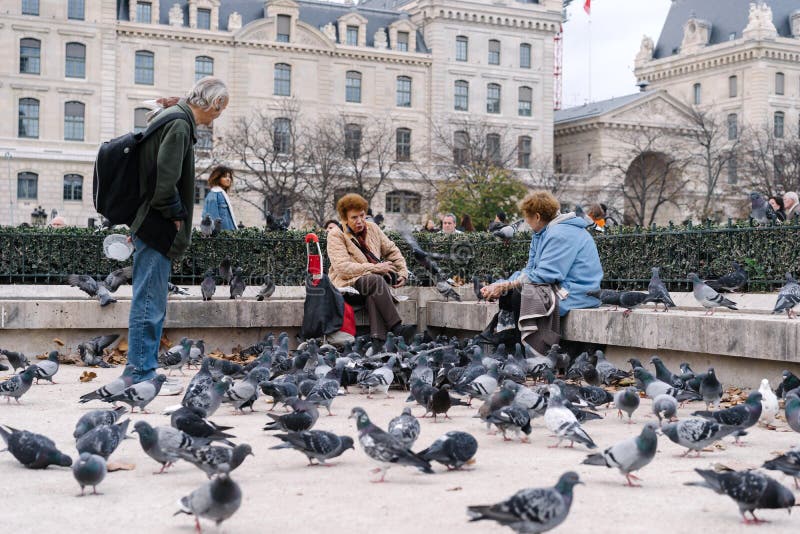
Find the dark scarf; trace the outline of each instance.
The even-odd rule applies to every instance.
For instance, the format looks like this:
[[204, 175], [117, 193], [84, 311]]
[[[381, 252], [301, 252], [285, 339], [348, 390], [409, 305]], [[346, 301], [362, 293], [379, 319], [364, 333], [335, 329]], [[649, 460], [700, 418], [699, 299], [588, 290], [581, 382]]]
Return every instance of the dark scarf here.
[[350, 233], [355, 236], [358, 245], [364, 254], [369, 263], [375, 264], [379, 263], [379, 260], [369, 248], [366, 242], [367, 228], [366, 224], [364, 230], [360, 233], [356, 233], [348, 226]]

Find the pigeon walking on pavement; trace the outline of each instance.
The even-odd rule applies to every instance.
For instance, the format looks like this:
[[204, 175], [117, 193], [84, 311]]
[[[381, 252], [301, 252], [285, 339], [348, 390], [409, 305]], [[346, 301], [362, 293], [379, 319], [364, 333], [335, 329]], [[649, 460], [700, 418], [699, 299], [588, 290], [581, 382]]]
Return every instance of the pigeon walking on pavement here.
[[[269, 448], [272, 449], [294, 449], [308, 457], [309, 466], [318, 465], [332, 465], [325, 462], [341, 455], [348, 449], [354, 449], [354, 440], [349, 436], [344, 435], [340, 436], [330, 432], [314, 430], [299, 432], [294, 432], [286, 434], [277, 434], [273, 436], [285, 442]], [[313, 463], [316, 459], [318, 464]]]
[[763, 468], [770, 470], [776, 470], [794, 478], [795, 489], [800, 489], [800, 449], [794, 448], [772, 459], [767, 461], [763, 464]]
[[56, 465], [69, 468], [72, 464], [72, 459], [58, 450], [54, 442], [45, 436], [27, 431], [0, 425], [0, 436], [6, 444], [7, 449], [14, 457], [18, 461], [29, 469], [45, 469], [50, 465]]
[[98, 366], [104, 368], [112, 367], [104, 361], [104, 350], [115, 342], [119, 338], [119, 334], [110, 334], [112, 335], [97, 336], [88, 341], [82, 343], [78, 345], [78, 353], [85, 366]]
[[569, 448], [573, 447], [575, 441], [585, 445], [590, 449], [594, 449], [598, 447], [581, 426], [576, 417], [565, 405], [565, 401], [558, 386], [551, 384], [549, 387], [550, 396], [544, 418], [547, 428], [557, 437], [558, 441], [552, 448], [558, 447], [563, 440], [570, 440]]
[[762, 379], [758, 392], [762, 395], [761, 403], [762, 407], [760, 420], [767, 428], [771, 427], [779, 410], [779, 402], [777, 397], [773, 391], [767, 378]]
[[178, 452], [182, 459], [192, 464], [205, 473], [210, 478], [215, 475], [232, 472], [240, 466], [248, 456], [254, 456], [251, 446], [247, 444], [239, 444], [232, 448], [214, 445], [194, 446], [181, 449]]
[[113, 409], [101, 410], [94, 410], [86, 413], [79, 419], [72, 436], [77, 439], [98, 426], [105, 425], [113, 425], [128, 411], [126, 407], [121, 406]]
[[46, 380], [53, 384], [55, 383], [53, 378], [58, 372], [60, 367], [58, 351], [51, 351], [48, 355], [47, 359], [39, 362], [33, 366], [34, 372], [34, 377], [38, 385], [39, 380]]
[[780, 290], [772, 313], [775, 314], [786, 311], [788, 318], [793, 319], [797, 317], [794, 308], [800, 305], [800, 286], [790, 273], [786, 273], [786, 281]]
[[205, 411], [196, 407], [183, 407], [183, 406], [172, 413], [170, 417], [170, 422], [173, 427], [184, 432], [191, 437], [207, 441], [219, 441], [232, 447], [235, 445], [228, 440], [236, 436], [226, 432], [234, 427], [222, 426], [218, 425], [207, 419]]
[[800, 396], [797, 392], [792, 392], [785, 398], [784, 415], [790, 428], [796, 432], [800, 433]]
[[163, 384], [166, 380], [166, 375], [158, 374], [152, 379], [134, 384], [128, 387], [118, 394], [104, 399], [105, 402], [121, 402], [130, 406], [132, 414], [134, 408], [138, 407], [141, 413], [146, 413], [145, 408], [148, 404], [154, 400], [160, 391]]
[[179, 503], [180, 509], [173, 515], [184, 514], [195, 516], [195, 524], [197, 532], [201, 534], [200, 518], [213, 520], [218, 528], [222, 522], [230, 518], [241, 506], [242, 494], [239, 485], [226, 474], [221, 474], [181, 499]]
[[714, 368], [710, 367], [700, 382], [699, 392], [707, 406], [713, 405], [715, 409], [718, 409], [723, 393], [723, 389], [722, 385], [717, 378]]
[[714, 411], [694, 411], [692, 415], [714, 420], [721, 424], [739, 427], [740, 430], [734, 433], [735, 441], [738, 445], [740, 436], [746, 434], [745, 430], [755, 425], [758, 421], [762, 412], [762, 397], [761, 393], [754, 391], [749, 394], [745, 403], [730, 407], [722, 410]]
[[403, 409], [402, 414], [389, 421], [388, 428], [388, 433], [398, 439], [405, 447], [410, 449], [414, 444], [419, 436], [420, 432], [420, 423], [412, 413], [410, 408], [407, 407]]
[[19, 352], [14, 351], [10, 351], [6, 349], [0, 349], [0, 354], [5, 355], [12, 367], [15, 372], [19, 369], [24, 369], [31, 365], [29, 361], [25, 355]]
[[72, 466], [73, 475], [81, 488], [81, 494], [78, 496], [84, 496], [86, 486], [92, 486], [92, 495], [100, 495], [97, 491], [97, 487], [104, 479], [107, 472], [106, 460], [101, 456], [87, 452], [83, 452]]
[[135, 423], [133, 432], [138, 434], [139, 442], [144, 452], [155, 461], [161, 464], [161, 470], [153, 474], [162, 474], [180, 458], [180, 451], [189, 448], [193, 443], [193, 439], [176, 428], [163, 426], [153, 427], [147, 422], [140, 420]]
[[676, 416], [678, 408], [678, 401], [671, 395], [664, 393], [665, 394], [660, 394], [653, 398], [652, 409], [653, 414], [657, 416], [660, 425], [663, 421], [665, 419], [669, 422]]
[[168, 375], [171, 375], [172, 371], [176, 369], [180, 371], [183, 376], [183, 368], [188, 362], [193, 341], [183, 336], [177, 345], [171, 347], [166, 351], [158, 355], [158, 361], [159, 367], [168, 370]]
[[286, 432], [298, 432], [308, 430], [312, 428], [316, 422], [319, 416], [318, 410], [314, 404], [310, 402], [296, 398], [287, 399], [287, 403], [294, 411], [290, 413], [278, 416], [267, 412], [267, 416], [272, 420], [265, 425], [263, 430], [282, 430]]
[[85, 403], [94, 400], [104, 400], [120, 393], [133, 384], [133, 377], [135, 368], [131, 365], [126, 365], [121, 376], [115, 379], [110, 383], [80, 397], [79, 403]]
[[683, 456], [687, 456], [691, 451], [695, 451], [698, 458], [700, 455], [700, 451], [705, 448], [738, 430], [735, 426], [724, 425], [720, 424], [713, 420], [700, 418], [688, 418], [677, 422], [662, 424], [661, 428], [662, 432], [673, 442], [687, 449]]
[[474, 457], [478, 448], [478, 442], [471, 434], [459, 431], [449, 431], [445, 435], [438, 438], [427, 448], [419, 452], [418, 456], [430, 462], [435, 461], [446, 466], [448, 470], [459, 470], [465, 465], [474, 464]]
[[733, 310], [738, 310], [736, 303], [728, 299], [703, 282], [696, 273], [689, 273], [688, 277], [689, 281], [693, 283], [693, 294], [698, 303], [707, 309], [706, 315], [713, 315], [716, 307], [724, 307]]
[[94, 428], [77, 439], [76, 448], [79, 453], [87, 452], [101, 456], [107, 460], [111, 454], [115, 451], [125, 437], [131, 420], [127, 419], [124, 421], [110, 425], [101, 425]]
[[617, 468], [626, 478], [628, 486], [637, 486], [630, 479], [641, 480], [631, 472], [640, 470], [651, 462], [655, 456], [657, 449], [657, 424], [653, 422], [647, 422], [639, 435], [618, 443], [606, 449], [602, 452], [589, 455], [582, 463], [589, 465], [603, 465], [607, 467]]
[[628, 417], [628, 423], [632, 424], [632, 415], [640, 405], [640, 398], [637, 389], [632, 386], [617, 391], [614, 395], [614, 399], [615, 407], [617, 408], [619, 417], [623, 417], [622, 413], [625, 412]]
[[0, 383], [0, 396], [6, 396], [8, 404], [13, 397], [18, 405], [20, 403], [20, 399], [24, 394], [28, 392], [32, 385], [35, 374], [35, 366], [30, 366], [22, 372]]

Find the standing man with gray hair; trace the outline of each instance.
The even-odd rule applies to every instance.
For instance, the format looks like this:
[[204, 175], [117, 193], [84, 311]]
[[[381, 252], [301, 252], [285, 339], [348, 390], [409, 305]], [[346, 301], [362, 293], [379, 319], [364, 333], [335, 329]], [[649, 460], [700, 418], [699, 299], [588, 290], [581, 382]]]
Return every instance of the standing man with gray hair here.
[[455, 215], [451, 213], [446, 213], [442, 218], [442, 229], [440, 233], [447, 234], [458, 234], [463, 233], [456, 228], [457, 220]]
[[184, 99], [162, 99], [170, 105], [157, 115], [162, 118], [174, 113], [175, 119], [162, 125], [139, 146], [140, 190], [148, 192], [131, 226], [131, 235], [135, 249], [132, 278], [133, 292], [129, 320], [128, 347], [128, 363], [134, 367], [134, 382], [152, 379], [158, 366], [157, 357], [166, 313], [169, 277], [172, 261], [180, 258], [190, 244], [194, 201], [196, 125], [210, 125], [227, 107], [229, 98], [228, 89], [222, 80], [212, 77], [200, 79]]
[[790, 223], [796, 223], [798, 218], [800, 218], [800, 207], [798, 204], [798, 194], [795, 192], [785, 192], [783, 197], [785, 216], [785, 220]]

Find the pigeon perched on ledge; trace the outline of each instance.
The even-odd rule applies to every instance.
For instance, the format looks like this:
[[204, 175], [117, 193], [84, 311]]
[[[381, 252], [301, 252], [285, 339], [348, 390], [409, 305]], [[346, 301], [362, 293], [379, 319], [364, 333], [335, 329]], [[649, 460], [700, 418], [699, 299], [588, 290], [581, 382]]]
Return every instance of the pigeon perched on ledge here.
[[697, 302], [707, 309], [706, 315], [713, 315], [716, 307], [725, 307], [734, 310], [738, 310], [736, 303], [728, 299], [703, 282], [696, 273], [689, 273], [688, 277], [689, 281], [693, 283], [693, 294]]

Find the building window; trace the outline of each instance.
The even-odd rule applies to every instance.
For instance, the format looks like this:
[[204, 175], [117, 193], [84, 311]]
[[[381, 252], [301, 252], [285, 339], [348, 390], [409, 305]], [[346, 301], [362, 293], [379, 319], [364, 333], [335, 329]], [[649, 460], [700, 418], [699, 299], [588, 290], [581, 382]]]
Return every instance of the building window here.
[[459, 165], [463, 165], [469, 162], [469, 137], [467, 132], [463, 131], [456, 131], [454, 133], [453, 154], [454, 164]]
[[468, 61], [468, 37], [464, 36], [456, 36], [456, 61]]
[[147, 51], [137, 51], [135, 55], [135, 83], [145, 85], [154, 85], [154, 53]]
[[63, 181], [63, 200], [80, 201], [82, 200], [83, 176], [76, 174], [65, 174]]
[[196, 131], [197, 136], [196, 151], [208, 153], [213, 149], [213, 125], [211, 126], [198, 125]]
[[518, 167], [527, 169], [531, 167], [531, 161], [532, 141], [530, 136], [520, 136], [518, 139]]
[[562, 155], [557, 153], [554, 159], [554, 172], [558, 174], [560, 174], [563, 172]]
[[345, 157], [351, 159], [359, 159], [361, 155], [360, 150], [361, 150], [362, 130], [360, 126], [356, 124], [347, 124], [345, 127]]
[[151, 23], [152, 19], [152, 5], [150, 2], [146, 2], [138, 1], [136, 5], [136, 22], [147, 23]]
[[700, 83], [696, 83], [693, 87], [693, 99], [694, 105], [700, 105], [701, 103], [701, 85]]
[[30, 38], [25, 38], [20, 40], [20, 73], [36, 74], [40, 74], [40, 61], [41, 43], [39, 40]]
[[207, 30], [211, 29], [211, 9], [197, 9], [197, 29]]
[[399, 76], [397, 79], [397, 91], [396, 102], [398, 107], [411, 107], [412, 81], [410, 77], [404, 76]]
[[386, 212], [394, 214], [416, 214], [420, 213], [421, 201], [421, 197], [418, 193], [403, 191], [393, 191], [386, 194], [385, 200]]
[[39, 101], [32, 98], [22, 98], [19, 102], [19, 113], [18, 136], [22, 138], [39, 138]]
[[455, 88], [454, 109], [457, 111], [468, 111], [469, 105], [469, 82], [462, 80], [457, 80], [455, 83]]
[[487, 85], [487, 113], [498, 114], [500, 113], [501, 97], [501, 88], [499, 84], [492, 83]]
[[135, 133], [144, 132], [146, 129], [148, 124], [147, 117], [150, 111], [149, 109], [145, 108], [136, 108], [134, 111], [134, 125], [133, 132]]
[[75, 20], [85, 20], [85, 0], [68, 0], [68, 19]]
[[21, 10], [23, 15], [30, 15], [39, 16], [39, 0], [22, 0], [22, 8]]
[[529, 87], [523, 87], [525, 86], [519, 88], [519, 94], [518, 115], [521, 116], [530, 117], [532, 114], [532, 89]]
[[488, 63], [491, 65], [500, 65], [500, 41], [496, 40], [490, 40], [489, 42]]
[[781, 154], [775, 154], [773, 162], [773, 170], [776, 181], [783, 181], [785, 177], [786, 165], [785, 157]]
[[85, 106], [83, 103], [75, 101], [65, 102], [64, 113], [64, 140], [80, 141], [84, 141]]
[[731, 156], [727, 163], [727, 179], [729, 184], [736, 184], [738, 181], [738, 164], [737, 160], [736, 155], [731, 155]]
[[729, 97], [734, 98], [738, 96], [738, 77], [734, 75], [729, 77]]
[[209, 76], [213, 76], [214, 66], [214, 62], [213, 58], [206, 56], [198, 56], [195, 60], [195, 82], [196, 82], [205, 77]]
[[785, 95], [785, 78], [784, 73], [780, 72], [775, 74], [775, 95]]
[[520, 67], [522, 68], [531, 69], [531, 44], [520, 44]]
[[84, 44], [71, 42], [66, 44], [65, 75], [66, 77], [75, 78], [85, 78], [86, 48]]
[[273, 129], [273, 147], [275, 152], [279, 154], [288, 154], [291, 149], [291, 120], [287, 118], [278, 118], [274, 120]]
[[280, 63], [275, 65], [274, 72], [274, 95], [279, 96], [291, 96], [291, 65]]
[[203, 203], [205, 198], [210, 191], [210, 189], [206, 183], [202, 183], [196, 182], [194, 192], [194, 204], [198, 205]]
[[784, 112], [774, 112], [774, 138], [784, 138], [784, 122], [785, 116]]
[[346, 44], [350, 46], [358, 46], [359, 36], [359, 26], [346, 26]]
[[277, 15], [277, 42], [290, 42], [291, 17], [288, 15]]
[[18, 183], [17, 198], [23, 200], [33, 200], [37, 199], [38, 193], [38, 176], [36, 173], [28, 172], [22, 172], [18, 174]]
[[396, 161], [409, 161], [411, 153], [411, 130], [407, 128], [398, 128], [396, 131]]
[[730, 114], [727, 116], [728, 136], [728, 140], [734, 140], [738, 138], [738, 118], [737, 114]]
[[346, 102], [359, 103], [361, 102], [361, 94], [362, 76], [360, 72], [354, 71], [348, 71], [346, 74]]
[[500, 166], [502, 162], [501, 149], [501, 138], [499, 134], [488, 134], [486, 137], [486, 150], [488, 159], [493, 165]]
[[397, 32], [397, 41], [396, 48], [398, 51], [407, 52], [409, 48], [409, 32]]

